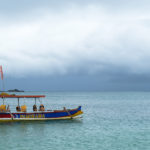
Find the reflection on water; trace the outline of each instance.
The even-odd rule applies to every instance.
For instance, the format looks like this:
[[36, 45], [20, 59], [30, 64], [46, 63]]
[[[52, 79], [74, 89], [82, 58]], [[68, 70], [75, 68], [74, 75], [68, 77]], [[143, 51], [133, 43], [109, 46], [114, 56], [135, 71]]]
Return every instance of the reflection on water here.
[[[150, 93], [146, 92], [137, 92], [122, 92], [117, 93], [113, 92], [105, 92], [101, 93], [95, 92], [85, 93], [87, 92], [71, 93], [55, 93], [51, 92], [49, 93], [44, 93], [48, 96], [43, 103], [50, 108], [55, 109], [59, 109], [65, 106], [67, 108], [75, 108], [82, 104], [84, 113], [83, 118], [84, 119], [70, 120], [38, 121], [10, 122], [0, 123], [0, 149], [8, 150], [32, 150], [34, 149], [39, 150], [43, 149], [54, 150], [63, 150], [61, 149], [70, 150], [78, 150], [76, 149], [85, 150], [96, 150], [94, 149], [103, 150], [143, 150], [150, 150], [150, 141], [149, 143], [150, 135]], [[30, 108], [33, 103], [28, 101], [28, 108]], [[42, 93], [29, 93], [32, 94], [44, 94]]]

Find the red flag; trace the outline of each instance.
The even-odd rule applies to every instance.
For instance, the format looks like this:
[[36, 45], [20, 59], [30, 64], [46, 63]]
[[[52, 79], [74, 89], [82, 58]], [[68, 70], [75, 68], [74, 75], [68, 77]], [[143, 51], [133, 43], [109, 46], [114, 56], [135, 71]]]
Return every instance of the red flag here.
[[2, 66], [0, 66], [1, 79], [3, 80], [3, 73]]

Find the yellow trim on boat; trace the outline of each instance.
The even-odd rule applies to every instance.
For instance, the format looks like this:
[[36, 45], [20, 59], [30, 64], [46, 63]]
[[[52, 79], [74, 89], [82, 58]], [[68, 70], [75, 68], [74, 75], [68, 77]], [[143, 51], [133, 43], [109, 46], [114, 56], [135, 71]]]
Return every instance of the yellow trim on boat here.
[[70, 116], [73, 117], [83, 114], [83, 112], [81, 110], [76, 113]]

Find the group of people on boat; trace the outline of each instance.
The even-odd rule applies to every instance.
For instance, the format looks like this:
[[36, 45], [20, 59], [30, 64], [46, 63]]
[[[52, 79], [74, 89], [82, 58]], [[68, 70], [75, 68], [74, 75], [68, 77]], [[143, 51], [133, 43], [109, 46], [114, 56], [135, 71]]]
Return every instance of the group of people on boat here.
[[[39, 111], [45, 111], [44, 105], [42, 104], [40, 104], [39, 109]], [[37, 111], [37, 107], [35, 103], [33, 106], [33, 111]]]
[[[27, 106], [25, 105], [20, 106], [19, 103], [19, 98], [23, 96], [21, 94], [20, 97], [16, 97], [18, 98], [18, 105], [16, 107], [16, 111], [19, 112], [27, 112]], [[32, 99], [34, 97], [35, 99], [35, 104], [33, 106], [33, 111], [45, 111], [44, 105], [42, 104], [41, 103], [38, 110], [36, 103], [36, 99], [37, 97], [36, 96], [31, 96]], [[0, 112], [10, 112], [9, 104], [6, 108], [6, 105], [4, 103], [4, 98], [3, 100], [3, 104], [1, 105], [0, 106]], [[17, 96], [14, 94], [10, 94], [3, 92], [1, 93], [0, 94], [0, 95], [2, 98], [7, 97], [13, 97]], [[42, 97], [46, 97], [44, 96], [42, 95]], [[28, 97], [30, 96], [25, 96]]]
[[[17, 107], [16, 105], [16, 111], [19, 112], [27, 112], [27, 106], [26, 105], [22, 105], [20, 108], [19, 104]], [[0, 105], [0, 112], [10, 112], [10, 108], [8, 104], [7, 108], [6, 105], [2, 104], [4, 105]], [[33, 106], [33, 111], [46, 111], [45, 110], [44, 106], [45, 105], [41, 104], [40, 103], [39, 110], [37, 109], [37, 105], [35, 103]]]

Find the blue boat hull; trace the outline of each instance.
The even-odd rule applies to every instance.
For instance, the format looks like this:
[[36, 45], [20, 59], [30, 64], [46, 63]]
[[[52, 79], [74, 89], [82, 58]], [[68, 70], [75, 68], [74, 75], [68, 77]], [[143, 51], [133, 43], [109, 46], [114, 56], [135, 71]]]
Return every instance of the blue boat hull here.
[[49, 112], [51, 111], [38, 112], [24, 113], [20, 112], [16, 113], [4, 112], [2, 113], [1, 111], [0, 116], [0, 121], [11, 121], [28, 120], [52, 120], [69, 119], [73, 119], [77, 117], [82, 114], [84, 113], [81, 110], [81, 106], [77, 107], [79, 108], [69, 110], [65, 109], [66, 110], [56, 110]]

